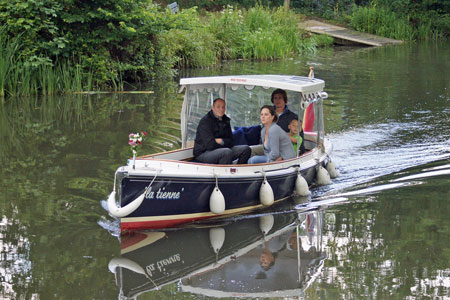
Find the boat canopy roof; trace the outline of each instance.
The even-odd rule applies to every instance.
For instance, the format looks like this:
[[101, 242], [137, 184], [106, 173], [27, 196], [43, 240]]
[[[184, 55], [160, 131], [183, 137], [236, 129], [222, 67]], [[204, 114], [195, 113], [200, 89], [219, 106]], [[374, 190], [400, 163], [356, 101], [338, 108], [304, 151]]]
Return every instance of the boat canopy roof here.
[[322, 91], [325, 85], [324, 81], [320, 79], [289, 75], [233, 75], [231, 76], [196, 77], [194, 78], [184, 78], [180, 80], [180, 85], [183, 87], [189, 85], [191, 90], [210, 88], [219, 88], [225, 84], [229, 86], [233, 89], [233, 85], [237, 88], [244, 85], [247, 90], [251, 90], [256, 86], [267, 88], [278, 88], [286, 90], [307, 93], [312, 93]]

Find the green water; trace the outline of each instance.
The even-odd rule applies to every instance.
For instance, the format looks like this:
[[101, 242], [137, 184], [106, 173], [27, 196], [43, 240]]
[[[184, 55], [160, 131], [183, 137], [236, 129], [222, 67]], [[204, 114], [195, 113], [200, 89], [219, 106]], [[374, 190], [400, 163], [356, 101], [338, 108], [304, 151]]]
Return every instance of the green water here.
[[[243, 74], [284, 74], [307, 75], [309, 65], [315, 66], [315, 77], [324, 79], [329, 97], [324, 106], [326, 131], [334, 146], [333, 158], [341, 174], [331, 185], [313, 190], [312, 201], [321, 204], [320, 213], [323, 217], [320, 246], [325, 255], [322, 266], [309, 276], [314, 279], [296, 296], [307, 299], [448, 299], [450, 292], [450, 223], [449, 217], [450, 183], [450, 49], [450, 42], [441, 42], [374, 48], [341, 48], [329, 49], [310, 56], [271, 62], [225, 62], [214, 69], [200, 70], [184, 70], [180, 76]], [[7, 299], [118, 299], [119, 291], [115, 276], [107, 267], [111, 259], [120, 256], [117, 221], [108, 216], [101, 204], [112, 190], [114, 171], [132, 155], [126, 140], [130, 132], [149, 131], [140, 154], [175, 149], [180, 146], [179, 122], [182, 96], [178, 94], [177, 79], [152, 83], [145, 88], [154, 94], [107, 94], [66, 96], [55, 98], [31, 98], [9, 99], [0, 106], [0, 265], [1, 297]], [[193, 299], [210, 297], [183, 291], [175, 282], [142, 294], [138, 299]], [[294, 204], [283, 213], [296, 214]]]

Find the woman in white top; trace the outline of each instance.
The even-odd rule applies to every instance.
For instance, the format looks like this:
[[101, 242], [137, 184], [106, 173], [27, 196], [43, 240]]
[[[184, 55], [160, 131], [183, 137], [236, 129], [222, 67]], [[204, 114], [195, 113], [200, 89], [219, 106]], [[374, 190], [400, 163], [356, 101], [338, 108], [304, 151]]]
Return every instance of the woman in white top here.
[[293, 158], [296, 156], [290, 138], [284, 130], [276, 124], [277, 116], [273, 107], [274, 106], [266, 105], [260, 109], [260, 119], [264, 127], [261, 131], [261, 138], [264, 148], [264, 156], [254, 156], [250, 158], [248, 162], [249, 164], [262, 163], [277, 161]]

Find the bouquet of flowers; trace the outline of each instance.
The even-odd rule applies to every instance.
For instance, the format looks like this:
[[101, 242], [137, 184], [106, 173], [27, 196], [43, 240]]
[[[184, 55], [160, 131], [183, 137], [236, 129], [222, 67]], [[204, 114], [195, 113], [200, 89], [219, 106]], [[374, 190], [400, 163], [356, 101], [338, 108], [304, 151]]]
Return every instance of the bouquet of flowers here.
[[143, 131], [139, 133], [130, 133], [129, 136], [129, 141], [128, 143], [131, 147], [133, 155], [133, 158], [135, 158], [137, 154], [137, 148], [140, 146], [142, 146], [142, 142], [145, 136], [147, 136], [147, 132], [145, 131]]

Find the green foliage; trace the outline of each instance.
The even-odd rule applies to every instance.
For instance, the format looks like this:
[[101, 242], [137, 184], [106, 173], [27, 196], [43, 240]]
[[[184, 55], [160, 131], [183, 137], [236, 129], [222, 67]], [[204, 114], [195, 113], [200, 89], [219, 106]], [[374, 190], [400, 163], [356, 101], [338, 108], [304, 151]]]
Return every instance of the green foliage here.
[[157, 43], [160, 53], [167, 61], [168, 68], [179, 67], [204, 67], [212, 65], [216, 62], [216, 58], [215, 45], [217, 41], [204, 24], [200, 20], [195, 8], [183, 10], [178, 14], [168, 14], [170, 27], [165, 31], [159, 34], [157, 38]]
[[351, 13], [351, 9], [353, 4], [357, 3], [361, 3], [361, 1], [349, 0], [317, 0], [313, 1], [307, 0], [291, 0], [290, 3], [291, 8], [303, 13], [307, 15], [318, 16], [328, 19], [332, 19], [337, 20], [343, 15]]
[[314, 1], [302, 0], [291, 0], [291, 7], [300, 12], [310, 15], [319, 16], [327, 19], [345, 23], [351, 23], [356, 29], [389, 37], [394, 37], [407, 40], [428, 39], [444, 37], [450, 35], [450, 1], [429, 0], [427, 1], [403, 0], [321, 0]]
[[412, 26], [409, 23], [407, 17], [399, 18], [395, 13], [384, 8], [370, 7], [359, 7], [355, 6], [351, 20], [351, 26], [357, 30], [396, 39], [409, 40], [414, 39], [413, 30]]
[[92, 79], [92, 72], [83, 72], [82, 68], [79, 63], [74, 63], [74, 59], [63, 59], [53, 62], [47, 57], [37, 56], [33, 55], [27, 58], [20, 51], [26, 46], [22, 43], [23, 35], [11, 39], [6, 33], [5, 27], [0, 28], [0, 43], [6, 47], [0, 48], [0, 97], [9, 96], [22, 96], [36, 94], [50, 95], [59, 92], [75, 92], [91, 88]]
[[0, 53], [0, 97], [4, 96], [6, 91], [5, 91], [8, 85], [8, 79], [14, 67], [17, 62], [17, 56], [15, 55], [18, 51], [20, 47], [17, 39], [10, 39], [5, 33], [5, 28], [0, 26], [0, 46], [1, 44]]
[[250, 43], [246, 47], [250, 46], [253, 51], [253, 57], [257, 59], [279, 58], [298, 53], [298, 45], [300, 38], [298, 27], [298, 20], [293, 13], [287, 12], [281, 8], [275, 9], [271, 11], [262, 7], [258, 6], [248, 10], [246, 20], [249, 31], [247, 35], [247, 39]]
[[323, 47], [332, 46], [334, 41], [335, 40], [331, 37], [327, 35], [314, 35], [310, 38], [314, 41], [310, 44], [315, 43], [316, 45], [316, 47]]
[[126, 0], [107, 0], [91, 2], [76, 0], [34, 0], [23, 2], [16, 0], [0, 0], [0, 39], [5, 46], [0, 49], [0, 95], [10, 96], [70, 92], [102, 88], [123, 89], [124, 84], [150, 80], [158, 76], [170, 76], [174, 74], [174, 68], [211, 66], [221, 59], [273, 59], [295, 55], [303, 51], [314, 51], [316, 42], [307, 36], [301, 37], [298, 27], [298, 16], [281, 8], [268, 8], [261, 5], [264, 1], [249, 9], [237, 9], [227, 5], [221, 12], [207, 14], [202, 20], [196, 8], [182, 9], [176, 15], [149, 0], [130, 1]]
[[280, 8], [272, 9], [258, 5], [247, 10], [237, 9], [231, 6], [228, 6], [218, 13], [213, 13], [209, 15], [209, 29], [214, 35], [217, 40], [217, 52], [220, 58], [225, 59], [247, 58], [258, 59], [273, 59], [286, 57], [298, 54], [305, 49], [304, 45], [312, 45], [312, 41], [301, 36], [298, 27], [299, 18], [292, 12]]
[[[221, 59], [273, 59], [291, 56], [304, 52], [314, 52], [317, 47], [330, 45], [331, 39], [315, 36], [311, 37], [301, 33], [298, 28], [298, 15], [293, 13], [293, 9], [351, 23], [356, 29], [388, 37], [407, 40], [436, 38], [450, 33], [450, 2], [433, 0], [422, 2], [410, 0], [362, 0], [321, 0], [315, 1], [291, 0], [291, 11], [280, 8], [284, 1], [249, 0], [231, 1], [179, 1], [180, 11], [176, 14], [150, 0], [105, 0], [88, 2], [79, 0], [0, 0], [0, 96], [59, 93], [101, 88], [123, 89], [124, 84], [150, 80], [158, 76], [172, 76], [177, 67], [204, 67], [212, 65]], [[194, 5], [220, 12], [208, 13], [202, 20]]]
[[[37, 57], [43, 60], [43, 66], [48, 61], [54, 62], [76, 59], [82, 70], [81, 74], [91, 74], [95, 85], [103, 86], [107, 85], [116, 86], [124, 80], [135, 81], [141, 79], [150, 79], [154, 76], [155, 56], [155, 43], [156, 35], [168, 26], [164, 17], [166, 12], [162, 12], [159, 7], [148, 0], [135, 1], [119, 0], [100, 1], [90, 2], [70, 0], [60, 1], [52, 0], [36, 1], [18, 1], [0, 0], [0, 25], [5, 26], [8, 37], [14, 37], [21, 33], [19, 56], [23, 59], [24, 64]], [[89, 70], [96, 70], [92, 74]]]
[[[249, 8], [253, 7], [257, 5], [261, 5], [269, 7], [277, 7], [283, 5], [283, 0], [213, 0], [215, 1], [207, 0], [180, 0], [176, 2], [182, 8], [186, 8], [197, 7], [200, 9], [204, 9], [210, 11], [220, 11], [225, 7], [229, 5], [236, 7]], [[174, 1], [160, 1], [163, 2], [170, 3]]]
[[379, 7], [375, 5], [368, 7], [361, 7], [355, 6], [353, 12], [351, 19], [351, 25], [357, 30], [375, 34], [391, 38], [406, 40], [425, 40], [444, 35], [437, 27], [433, 25], [432, 19], [427, 18], [422, 15], [418, 15], [398, 13], [385, 6]]
[[67, 41], [58, 26], [58, 16], [63, 10], [63, 2], [51, 0], [31, 0], [27, 1], [15, 0], [0, 0], [0, 25], [6, 26], [8, 32], [10, 36], [16, 36], [20, 35], [23, 37], [21, 41], [22, 46], [21, 53], [25, 56], [38, 55], [44, 51], [51, 55], [58, 55], [65, 49]]
[[228, 6], [219, 13], [213, 13], [209, 15], [208, 22], [208, 29], [214, 36], [217, 41], [216, 45], [218, 56], [223, 59], [234, 59], [245, 55], [242, 55], [240, 50], [243, 46], [245, 35], [245, 31], [244, 18], [242, 10], [235, 10], [232, 6]]

